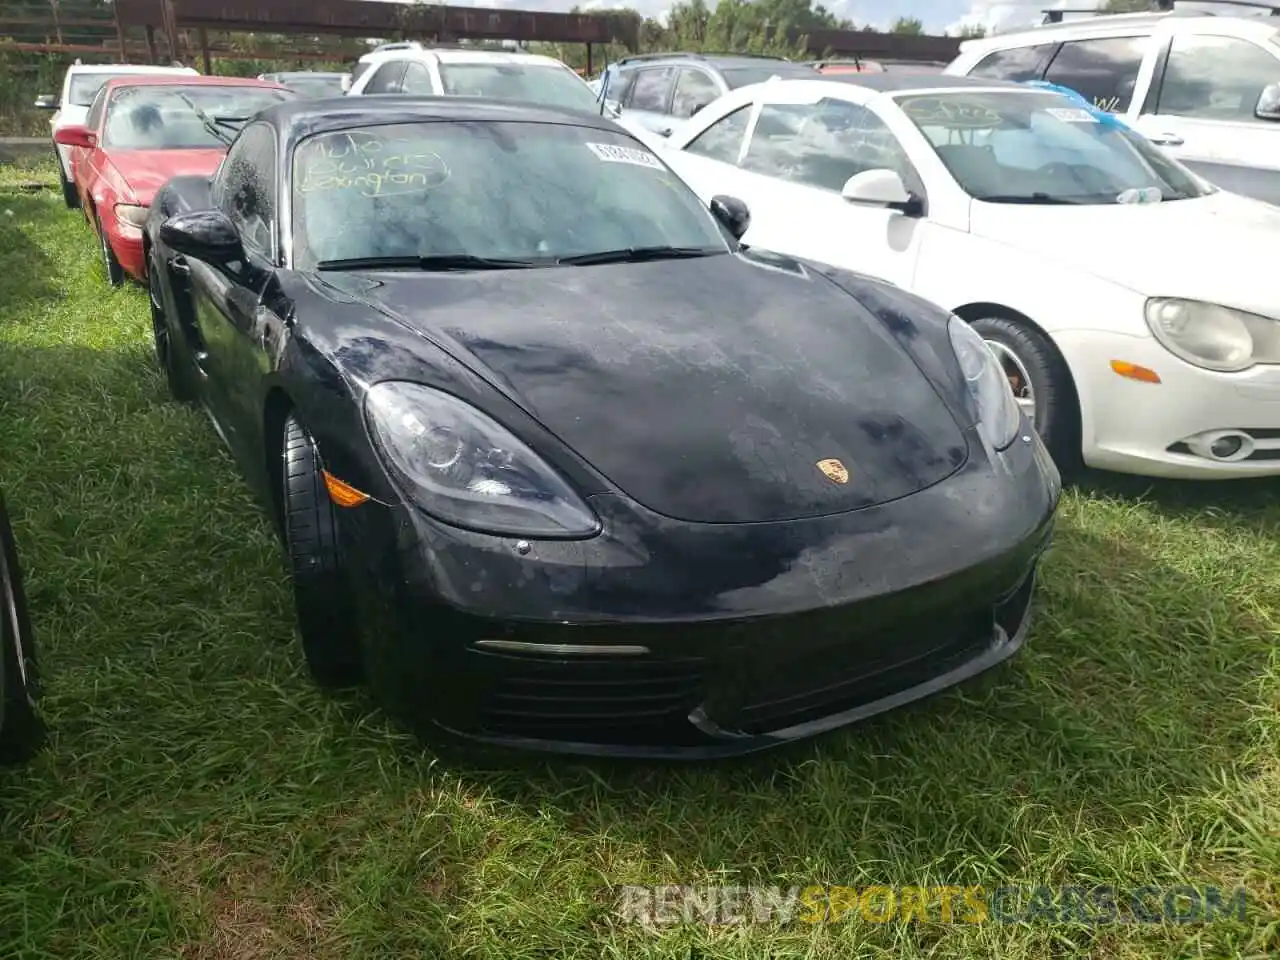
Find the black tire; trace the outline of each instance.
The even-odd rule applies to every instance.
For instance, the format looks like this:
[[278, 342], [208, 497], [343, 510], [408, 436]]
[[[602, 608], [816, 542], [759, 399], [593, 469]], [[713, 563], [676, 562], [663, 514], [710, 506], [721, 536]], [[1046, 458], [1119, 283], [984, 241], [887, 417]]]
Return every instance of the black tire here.
[[95, 227], [98, 234], [100, 250], [106, 279], [111, 287], [121, 287], [125, 280], [125, 274], [111, 247], [105, 231], [95, 216]]
[[65, 205], [69, 209], [76, 209], [80, 207], [80, 201], [74, 185], [66, 179], [60, 156], [55, 153], [55, 157], [58, 164], [58, 173], [61, 190]]
[[153, 257], [148, 264], [148, 287], [154, 346], [158, 365], [165, 378], [169, 393], [174, 400], [184, 404], [194, 402], [195, 394], [187, 376], [175, 357], [174, 331], [165, 313], [161, 288], [162, 267]]
[[1020, 387], [1014, 383], [1025, 373], [1034, 407], [1034, 426], [1062, 474], [1066, 475], [1076, 470], [1081, 462], [1081, 436], [1079, 404], [1069, 370], [1057, 348], [1038, 330], [1028, 323], [1001, 317], [985, 317], [971, 321], [971, 325], [987, 341], [1012, 354], [1013, 362], [997, 350], [1017, 394]]
[[283, 424], [281, 504], [285, 537], [285, 549], [291, 576], [301, 642], [311, 674], [319, 686], [327, 688], [349, 687], [359, 683], [364, 675], [354, 602], [346, 578], [339, 545], [336, 510], [325, 488], [316, 443], [292, 412]]
[[45, 727], [36, 708], [38, 689], [37, 657], [20, 569], [8, 516], [2, 498], [0, 498], [0, 655], [3, 659], [3, 669], [0, 674], [3, 679], [3, 720], [0, 726], [0, 765], [26, 761], [39, 750], [45, 740]]

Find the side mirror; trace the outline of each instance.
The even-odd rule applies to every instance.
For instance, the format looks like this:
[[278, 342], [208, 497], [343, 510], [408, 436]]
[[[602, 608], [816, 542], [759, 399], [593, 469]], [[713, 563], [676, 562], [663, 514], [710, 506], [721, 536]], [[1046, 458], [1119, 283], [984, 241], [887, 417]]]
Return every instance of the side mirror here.
[[349, 93], [353, 83], [352, 75], [348, 74], [343, 76], [340, 81], [340, 86], [342, 94], [346, 94]]
[[919, 199], [908, 192], [899, 174], [890, 169], [874, 169], [864, 171], [849, 178], [842, 188], [841, 195], [848, 202], [871, 206], [879, 206], [898, 211], [910, 216], [920, 215], [922, 205]]
[[97, 136], [86, 127], [82, 125], [69, 125], [55, 131], [53, 138], [55, 143], [66, 146], [92, 148], [97, 145]]
[[735, 239], [740, 240], [747, 231], [750, 224], [750, 213], [746, 204], [741, 200], [735, 197], [723, 195], [715, 195], [709, 205], [710, 211], [717, 221], [724, 226]]
[[179, 214], [167, 220], [160, 226], [159, 240], [176, 252], [210, 263], [221, 264], [243, 259], [243, 248], [238, 232], [228, 217], [220, 210], [213, 209]]
[[691, 117], [699, 113], [703, 109], [709, 105], [710, 101], [704, 102], [700, 101], [693, 104], [690, 116]]
[[51, 94], [38, 95], [34, 103], [35, 109], [48, 110], [57, 110], [59, 107], [59, 99], [57, 95]]
[[1262, 91], [1255, 107], [1255, 116], [1260, 119], [1276, 121], [1280, 119], [1280, 82], [1266, 86]]

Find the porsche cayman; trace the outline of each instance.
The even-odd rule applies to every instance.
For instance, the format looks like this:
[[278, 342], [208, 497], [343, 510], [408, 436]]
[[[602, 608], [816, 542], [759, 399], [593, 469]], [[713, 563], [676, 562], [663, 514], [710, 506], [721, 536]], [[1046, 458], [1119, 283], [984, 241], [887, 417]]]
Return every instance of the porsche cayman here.
[[381, 703], [420, 733], [567, 753], [700, 757], [748, 752], [848, 723], [948, 687], [1008, 658], [1025, 640], [1037, 562], [1051, 535], [1059, 477], [981, 336], [942, 309], [883, 282], [739, 245], [750, 212], [731, 196], [703, 203], [651, 152], [617, 125], [593, 115], [488, 100], [396, 98], [298, 101], [269, 108], [243, 128], [215, 177], [177, 177], [157, 196], [145, 231], [157, 358], [175, 397], [201, 404], [279, 526], [291, 572], [302, 645], [313, 676], [326, 687], [368, 681]]

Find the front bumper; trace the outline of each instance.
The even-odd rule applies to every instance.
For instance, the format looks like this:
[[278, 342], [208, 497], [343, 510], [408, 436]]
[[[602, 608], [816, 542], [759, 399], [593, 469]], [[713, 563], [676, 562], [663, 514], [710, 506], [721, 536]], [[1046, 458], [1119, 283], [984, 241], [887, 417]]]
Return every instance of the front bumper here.
[[141, 283], [146, 280], [147, 263], [143, 251], [142, 230], [135, 228], [125, 227], [115, 224], [107, 230], [108, 241], [117, 260], [126, 274]]
[[[1242, 373], [1226, 374], [1196, 368], [1171, 354], [1152, 337], [1137, 337], [1093, 331], [1058, 334], [1055, 338], [1075, 378], [1083, 413], [1083, 457], [1086, 464], [1095, 468], [1155, 477], [1191, 479], [1227, 479], [1280, 475], [1280, 366], [1261, 366]], [[1250, 439], [1237, 457], [1220, 459], [1205, 454], [1205, 442], [1227, 432], [1238, 432]], [[1113, 359], [1136, 364], [1157, 372], [1162, 382], [1154, 384], [1121, 377], [1110, 368]]]
[[701, 758], [744, 754], [838, 727], [942, 690], [1011, 657], [1026, 637], [1037, 560], [1050, 540], [1058, 486], [1037, 439], [1017, 441], [997, 472], [970, 463], [951, 479], [903, 500], [836, 516], [781, 524], [685, 524], [662, 518], [616, 496], [592, 498], [606, 531], [592, 541], [528, 543], [449, 529], [410, 508], [370, 505], [339, 512], [376, 693], [413, 725], [496, 745], [587, 755]]

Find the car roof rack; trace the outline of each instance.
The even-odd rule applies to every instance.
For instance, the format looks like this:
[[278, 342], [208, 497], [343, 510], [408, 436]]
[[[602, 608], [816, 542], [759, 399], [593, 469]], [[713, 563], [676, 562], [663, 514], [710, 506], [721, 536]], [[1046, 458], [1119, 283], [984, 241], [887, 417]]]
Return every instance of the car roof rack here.
[[398, 41], [379, 44], [370, 52], [377, 53], [401, 50], [420, 50], [424, 49], [423, 44], [418, 41]]
[[[1156, 16], [1178, 15], [1183, 16], [1209, 16], [1232, 15], [1233, 10], [1220, 15], [1217, 11], [1178, 7], [1177, 0], [1153, 0], [1152, 10], [1127, 14], [1108, 14], [1097, 8], [1058, 8], [1041, 10], [1044, 17], [1042, 25], [1047, 26], [1075, 22], [1065, 20], [1065, 14], [1080, 14], [1090, 18], [1102, 17], [1126, 22]], [[1270, 16], [1280, 16], [1280, 0], [1269, 2], [1265, 0], [1194, 0], [1199, 4], [1207, 5], [1212, 4], [1266, 12]]]

